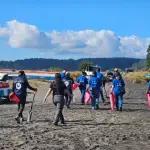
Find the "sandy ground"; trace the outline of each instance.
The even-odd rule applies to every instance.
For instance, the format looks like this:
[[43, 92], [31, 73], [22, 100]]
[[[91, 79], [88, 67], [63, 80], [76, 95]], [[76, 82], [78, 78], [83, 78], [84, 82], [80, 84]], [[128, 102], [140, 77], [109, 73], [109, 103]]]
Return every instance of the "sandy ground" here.
[[[127, 85], [127, 92], [124, 98], [124, 107], [123, 112], [110, 111], [110, 107], [108, 104], [104, 106], [100, 105], [100, 109], [92, 113], [89, 105], [80, 105], [79, 100], [79, 91], [75, 91], [75, 102], [71, 104], [71, 109], [69, 110], [65, 108], [64, 110], [64, 114], [66, 122], [66, 126], [59, 126], [54, 128], [51, 124], [53, 120], [55, 109], [51, 101], [51, 95], [46, 103], [41, 102], [44, 96], [47, 91], [48, 85], [46, 85], [42, 88], [39, 89], [39, 92], [36, 97], [36, 101], [34, 106], [34, 110], [32, 119], [32, 123], [28, 124], [25, 122], [18, 125], [14, 119], [17, 113], [17, 108], [16, 104], [0, 105], [0, 149], [17, 150], [23, 150], [21, 149], [30, 150], [57, 150], [61, 149], [66, 150], [112, 150], [150, 150], [150, 114], [145, 97], [146, 85], [138, 85], [130, 83], [126, 83]], [[28, 102], [23, 116], [27, 116], [27, 113], [31, 104], [29, 103], [32, 99], [32, 93], [28, 97]]]

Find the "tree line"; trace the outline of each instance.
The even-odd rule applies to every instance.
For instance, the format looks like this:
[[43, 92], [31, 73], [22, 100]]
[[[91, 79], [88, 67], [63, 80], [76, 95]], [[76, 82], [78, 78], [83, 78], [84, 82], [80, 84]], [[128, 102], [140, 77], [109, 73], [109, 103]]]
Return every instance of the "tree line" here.
[[12, 61], [0, 61], [0, 69], [24, 69], [39, 70], [46, 69], [46, 70], [50, 68], [57, 68], [66, 69], [72, 71], [79, 70], [80, 63], [85, 61], [90, 62], [92, 62], [93, 65], [97, 65], [101, 67], [103, 71], [113, 68], [117, 68], [115, 67], [122, 69], [129, 68], [133, 66], [133, 64], [137, 63], [142, 60], [141, 59], [133, 58], [87, 58], [75, 60], [73, 59], [64, 60], [62, 59], [54, 59], [36, 58], [32, 58], [28, 59]]

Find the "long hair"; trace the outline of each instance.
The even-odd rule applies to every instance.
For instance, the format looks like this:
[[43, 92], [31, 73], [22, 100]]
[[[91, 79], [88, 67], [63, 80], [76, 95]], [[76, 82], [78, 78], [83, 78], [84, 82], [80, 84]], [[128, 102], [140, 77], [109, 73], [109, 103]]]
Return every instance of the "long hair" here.
[[60, 85], [62, 82], [61, 75], [58, 73], [56, 73], [55, 76], [56, 89], [58, 91], [60, 91], [61, 86]]
[[68, 72], [66, 72], [66, 79], [69, 79], [70, 77], [70, 73]]

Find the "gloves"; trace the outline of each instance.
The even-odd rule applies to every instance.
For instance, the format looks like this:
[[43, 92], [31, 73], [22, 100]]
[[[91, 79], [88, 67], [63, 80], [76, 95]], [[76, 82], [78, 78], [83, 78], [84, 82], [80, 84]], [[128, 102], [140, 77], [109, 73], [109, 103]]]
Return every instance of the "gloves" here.
[[38, 90], [36, 87], [34, 90], [35, 95]]

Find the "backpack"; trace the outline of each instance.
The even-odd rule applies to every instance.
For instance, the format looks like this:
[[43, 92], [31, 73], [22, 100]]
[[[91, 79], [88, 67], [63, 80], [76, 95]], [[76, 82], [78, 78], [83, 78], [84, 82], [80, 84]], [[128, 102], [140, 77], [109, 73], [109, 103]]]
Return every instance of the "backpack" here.
[[126, 93], [125, 88], [126, 87], [122, 86], [120, 88], [121, 93], [124, 94]]
[[70, 80], [66, 80], [65, 78], [64, 83], [68, 90], [71, 90], [72, 88], [72, 81]]
[[126, 87], [120, 87], [120, 90], [122, 94], [125, 94], [126, 93], [125, 88]]

